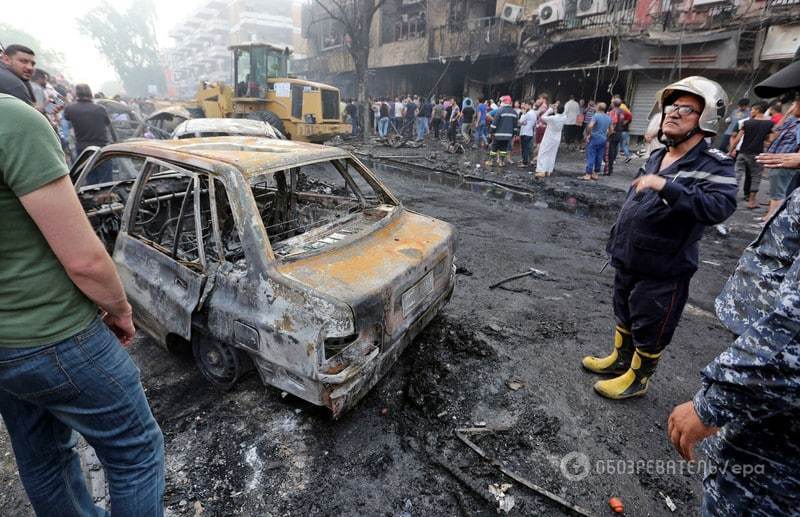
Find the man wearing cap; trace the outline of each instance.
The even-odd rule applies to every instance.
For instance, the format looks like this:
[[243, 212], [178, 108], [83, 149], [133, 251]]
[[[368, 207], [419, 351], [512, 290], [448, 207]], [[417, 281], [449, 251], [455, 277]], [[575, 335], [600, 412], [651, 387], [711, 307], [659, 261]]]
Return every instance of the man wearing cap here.
[[[693, 459], [695, 443], [706, 438], [701, 447], [707, 457], [702, 508], [702, 515], [795, 515], [800, 507], [800, 346], [800, 196], [800, 190], [795, 190], [777, 210], [755, 241], [746, 248], [733, 274], [716, 300], [716, 312], [721, 322], [739, 338], [701, 371], [702, 386], [693, 399], [676, 407], [669, 418], [668, 432], [671, 441], [684, 458]], [[800, 89], [800, 52], [796, 61], [755, 87], [754, 92], [761, 97], [771, 97]]]
[[644, 395], [663, 351], [669, 343], [678, 324], [687, 299], [690, 280], [699, 265], [699, 242], [706, 227], [721, 223], [735, 211], [737, 186], [732, 158], [706, 143], [705, 138], [718, 132], [720, 119], [726, 103], [726, 95], [717, 82], [696, 76], [680, 80], [661, 91], [658, 98], [661, 109], [661, 126], [658, 136], [666, 147], [654, 151], [632, 183], [606, 246], [610, 263], [615, 269], [613, 304], [616, 321], [615, 344], [607, 357], [586, 356], [582, 366], [593, 373], [618, 375], [595, 383], [594, 390], [605, 398], [622, 399]]

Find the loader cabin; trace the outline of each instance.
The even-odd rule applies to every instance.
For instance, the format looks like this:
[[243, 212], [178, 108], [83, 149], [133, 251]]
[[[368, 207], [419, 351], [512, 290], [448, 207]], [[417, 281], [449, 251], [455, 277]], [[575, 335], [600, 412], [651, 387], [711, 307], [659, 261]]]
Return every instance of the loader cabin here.
[[290, 77], [290, 62], [291, 50], [264, 43], [253, 42], [229, 47], [233, 53], [233, 73], [235, 88], [236, 104], [249, 105], [248, 111], [263, 110], [263, 100], [267, 101], [268, 109], [282, 119], [292, 118], [307, 123], [330, 122], [340, 122], [339, 91], [331, 86]]

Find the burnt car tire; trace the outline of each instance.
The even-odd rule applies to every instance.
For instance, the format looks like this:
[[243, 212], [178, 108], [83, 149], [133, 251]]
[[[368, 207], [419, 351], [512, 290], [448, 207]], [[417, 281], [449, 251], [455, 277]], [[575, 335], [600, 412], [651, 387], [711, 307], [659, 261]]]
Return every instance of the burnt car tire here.
[[281, 133], [281, 135], [286, 136], [285, 127], [283, 122], [277, 115], [272, 112], [268, 111], [256, 111], [247, 115], [246, 118], [254, 120], [258, 120], [270, 124], [273, 128]]
[[205, 336], [200, 336], [192, 338], [192, 349], [196, 364], [204, 378], [216, 387], [222, 390], [230, 390], [248, 372], [253, 368], [251, 359], [245, 352]]

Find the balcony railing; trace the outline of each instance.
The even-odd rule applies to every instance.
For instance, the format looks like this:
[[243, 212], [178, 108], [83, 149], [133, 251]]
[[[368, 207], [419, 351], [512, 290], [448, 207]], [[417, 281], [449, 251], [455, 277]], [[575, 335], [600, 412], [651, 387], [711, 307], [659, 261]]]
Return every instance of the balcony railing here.
[[474, 60], [480, 55], [501, 55], [513, 52], [517, 45], [519, 33], [519, 26], [505, 22], [497, 16], [467, 20], [465, 24], [457, 26], [446, 25], [430, 29], [429, 40], [429, 60], [437, 60], [458, 57], [469, 57]]
[[536, 31], [539, 34], [547, 34], [562, 31], [608, 27], [616, 30], [622, 27], [629, 27], [633, 24], [635, 17], [636, 0], [606, 0], [606, 11], [597, 14], [583, 15], [579, 14], [578, 5], [586, 0], [564, 0], [564, 19], [553, 23], [542, 25], [537, 22], [538, 27]]

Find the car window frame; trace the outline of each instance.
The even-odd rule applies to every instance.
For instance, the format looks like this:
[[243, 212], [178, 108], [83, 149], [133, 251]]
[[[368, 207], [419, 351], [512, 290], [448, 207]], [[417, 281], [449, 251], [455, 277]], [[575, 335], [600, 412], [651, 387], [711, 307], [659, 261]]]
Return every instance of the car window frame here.
[[[214, 180], [209, 174], [192, 170], [158, 158], [148, 156], [135, 186], [136, 195], [133, 199], [129, 200], [130, 206], [127, 210], [125, 230], [130, 237], [139, 241], [176, 262], [181, 262], [176, 255], [175, 248], [180, 238], [180, 232], [176, 231], [172, 246], [169, 254], [162, 251], [163, 246], [154, 247], [147, 238], [134, 231], [137, 211], [141, 203], [141, 199], [147, 183], [152, 176], [154, 167], [165, 167], [190, 178], [192, 186], [194, 217], [194, 230], [196, 234], [198, 251], [198, 259], [204, 275], [208, 270], [208, 265], [202, 232], [200, 208], [200, 198], [198, 194], [200, 183], [200, 174], [205, 174], [210, 180]], [[180, 224], [180, 218], [175, 224]]]

